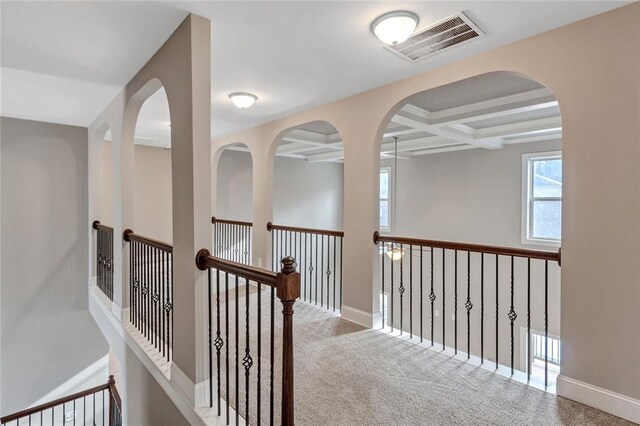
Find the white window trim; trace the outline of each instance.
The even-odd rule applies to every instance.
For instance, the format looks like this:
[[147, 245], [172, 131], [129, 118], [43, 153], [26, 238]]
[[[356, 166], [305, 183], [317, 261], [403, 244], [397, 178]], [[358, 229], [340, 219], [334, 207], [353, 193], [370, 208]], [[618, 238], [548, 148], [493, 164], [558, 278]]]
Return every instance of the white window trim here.
[[392, 208], [392, 198], [394, 195], [392, 192], [393, 185], [392, 184], [392, 166], [381, 166], [379, 171], [378, 178], [378, 184], [380, 180], [380, 173], [384, 170], [388, 170], [388, 199], [387, 197], [388, 205], [388, 213], [389, 223], [388, 227], [383, 227], [380, 223], [380, 218], [379, 220], [380, 212], [380, 200], [381, 202], [380, 193], [380, 188], [378, 188], [378, 223], [380, 233], [390, 233], [392, 228], [393, 221]]
[[531, 192], [533, 185], [532, 181], [533, 177], [531, 171], [531, 161], [550, 158], [558, 158], [562, 159], [562, 151], [551, 151], [545, 152], [527, 153], [522, 155], [522, 203], [521, 210], [522, 214], [521, 227], [521, 243], [527, 245], [544, 246], [558, 248], [561, 246], [561, 240], [555, 240], [535, 238], [530, 238], [530, 232], [531, 224], [530, 222], [532, 205], [530, 204]]

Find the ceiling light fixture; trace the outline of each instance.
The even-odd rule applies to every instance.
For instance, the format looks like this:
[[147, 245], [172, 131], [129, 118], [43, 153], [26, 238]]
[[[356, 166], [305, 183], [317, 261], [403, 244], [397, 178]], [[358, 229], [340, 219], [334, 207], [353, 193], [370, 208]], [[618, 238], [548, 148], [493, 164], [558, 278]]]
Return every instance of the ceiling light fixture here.
[[418, 25], [419, 19], [416, 14], [408, 11], [394, 11], [382, 15], [375, 19], [371, 25], [371, 30], [379, 40], [388, 45], [393, 45], [401, 43], [409, 38], [413, 33]]
[[241, 92], [230, 93], [229, 98], [231, 101], [237, 108], [244, 109], [251, 107], [257, 99], [257, 97], [251, 93]]

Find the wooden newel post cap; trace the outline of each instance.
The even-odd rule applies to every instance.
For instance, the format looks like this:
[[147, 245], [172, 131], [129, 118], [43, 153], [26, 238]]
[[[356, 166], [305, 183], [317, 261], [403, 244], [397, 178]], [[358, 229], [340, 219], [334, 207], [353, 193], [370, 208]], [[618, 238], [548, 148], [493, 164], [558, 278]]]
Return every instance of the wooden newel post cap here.
[[125, 229], [127, 230], [123, 231], [123, 240], [127, 242], [129, 242], [131, 241], [129, 236], [134, 233], [133, 232], [131, 229]]
[[111, 385], [115, 384], [115, 380], [113, 375], [109, 375], [108, 380], [108, 384]]
[[204, 248], [200, 249], [196, 255], [196, 265], [198, 269], [203, 271], [208, 269], [208, 267], [206, 264], [206, 260], [210, 255], [210, 253], [208, 249]]
[[278, 273], [277, 278], [277, 297], [283, 301], [294, 301], [300, 297], [300, 274], [296, 270], [295, 258], [288, 256], [281, 260], [282, 265], [281, 272]]

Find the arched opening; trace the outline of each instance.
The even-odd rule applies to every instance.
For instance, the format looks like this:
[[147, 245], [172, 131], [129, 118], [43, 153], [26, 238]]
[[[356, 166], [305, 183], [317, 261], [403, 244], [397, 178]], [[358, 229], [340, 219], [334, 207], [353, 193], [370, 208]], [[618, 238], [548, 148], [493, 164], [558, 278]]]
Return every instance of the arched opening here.
[[223, 147], [214, 157], [214, 164], [217, 160], [217, 166], [212, 167], [216, 172], [214, 195], [214, 216], [212, 220], [213, 228], [214, 254], [218, 257], [246, 264], [251, 264], [252, 219], [253, 215], [253, 160], [249, 149], [244, 143], [237, 143]]
[[171, 121], [167, 96], [164, 88], [162, 86], [143, 102], [135, 126], [134, 157], [134, 219], [135, 232], [152, 238], [171, 243], [173, 239], [172, 208], [172, 176], [171, 153]]
[[560, 272], [558, 251], [561, 241], [562, 171], [562, 128], [559, 105], [551, 91], [536, 81], [511, 73], [501, 72], [482, 75], [414, 94], [397, 105], [384, 123], [380, 145], [380, 244], [381, 308], [384, 327], [391, 332], [416, 338], [421, 342], [543, 387], [554, 384], [560, 365]]
[[285, 131], [278, 138], [274, 156], [272, 222], [267, 226], [272, 235], [272, 264], [277, 270], [281, 259], [286, 256], [292, 256], [296, 259], [301, 276], [302, 300], [336, 311], [340, 309], [342, 302], [342, 258], [343, 236], [342, 230], [343, 208], [344, 152], [340, 135], [334, 126], [324, 121], [313, 121]]

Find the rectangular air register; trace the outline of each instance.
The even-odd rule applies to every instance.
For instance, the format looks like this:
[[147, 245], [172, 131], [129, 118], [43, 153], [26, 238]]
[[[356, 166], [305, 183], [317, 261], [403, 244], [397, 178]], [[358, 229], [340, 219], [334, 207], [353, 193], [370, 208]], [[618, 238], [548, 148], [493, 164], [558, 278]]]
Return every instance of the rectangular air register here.
[[444, 19], [433, 24], [414, 33], [410, 38], [401, 43], [394, 45], [385, 46], [385, 48], [411, 62], [417, 62], [434, 54], [443, 51], [481, 37], [485, 34], [462, 12], [459, 13]]

